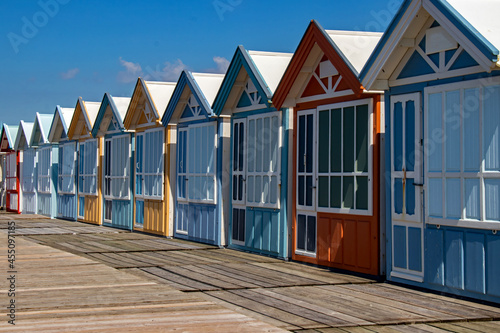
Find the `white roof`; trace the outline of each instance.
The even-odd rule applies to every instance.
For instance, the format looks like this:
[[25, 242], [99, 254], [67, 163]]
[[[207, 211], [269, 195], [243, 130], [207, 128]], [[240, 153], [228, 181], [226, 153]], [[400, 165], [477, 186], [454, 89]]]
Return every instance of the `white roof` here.
[[351, 31], [325, 30], [328, 35], [341, 51], [345, 57], [351, 64], [357, 72], [356, 74], [359, 74], [382, 36], [384, 33], [373, 32]]
[[70, 125], [75, 109], [73, 108], [62, 108], [61, 106], [61, 112], [63, 116], [63, 120], [65, 123], [67, 129], [69, 129]]
[[248, 53], [253, 62], [259, 71], [262, 77], [273, 94], [278, 85], [294, 53], [261, 52], [263, 51], [248, 51]]
[[224, 78], [224, 74], [199, 73], [191, 73], [201, 91], [204, 95], [205, 98], [211, 107]]
[[114, 103], [121, 118], [122, 123], [123, 122], [131, 99], [130, 97], [112, 97]]
[[150, 94], [152, 100], [158, 112], [159, 117], [161, 118], [172, 95], [174, 91], [176, 86], [176, 82], [171, 82], [149, 81], [144, 81], [145, 84]]
[[91, 102], [83, 101], [84, 104], [89, 118], [90, 124], [90, 126], [93, 126], [95, 122], [96, 118], [100, 108], [101, 103], [99, 102]]
[[485, 38], [496, 48], [500, 51], [500, 22], [497, 11], [499, 3], [498, 0], [446, 0], [451, 6], [481, 34]]

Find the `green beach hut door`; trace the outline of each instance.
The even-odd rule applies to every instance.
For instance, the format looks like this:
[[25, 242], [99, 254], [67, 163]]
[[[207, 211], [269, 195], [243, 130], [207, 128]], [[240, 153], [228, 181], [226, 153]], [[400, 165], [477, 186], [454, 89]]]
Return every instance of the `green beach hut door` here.
[[316, 202], [315, 198], [316, 194], [315, 163], [315, 146], [314, 141], [316, 137], [315, 130], [315, 110], [306, 110], [297, 112], [297, 161], [296, 198], [297, 217], [296, 222], [296, 240], [295, 253], [305, 255], [316, 257]]
[[411, 94], [391, 96], [391, 194], [392, 268], [391, 277], [395, 277], [418, 281], [423, 281], [423, 247], [422, 192], [422, 177], [421, 128], [420, 124], [421, 114], [421, 101], [420, 92]]

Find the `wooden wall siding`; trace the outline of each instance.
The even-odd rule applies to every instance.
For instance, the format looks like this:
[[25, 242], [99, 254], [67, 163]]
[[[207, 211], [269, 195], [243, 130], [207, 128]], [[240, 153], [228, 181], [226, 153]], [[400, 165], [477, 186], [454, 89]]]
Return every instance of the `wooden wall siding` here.
[[111, 223], [103, 222], [104, 225], [118, 228], [122, 229], [126, 229], [130, 230], [132, 225], [132, 204], [131, 200], [112, 200], [112, 219]]
[[76, 204], [77, 196], [70, 194], [57, 194], [57, 217], [60, 218], [68, 219], [72, 220], [76, 220], [77, 214], [77, 209], [76, 211], [77, 203]]
[[164, 201], [156, 200], [149, 200], [145, 199], [144, 202], [143, 210], [144, 217], [143, 226], [143, 230], [150, 233], [162, 235], [166, 235], [167, 231], [167, 227], [164, 221], [165, 216], [164, 205]]
[[25, 214], [36, 214], [37, 212], [37, 196], [35, 192], [23, 192], [22, 206], [22, 213]]
[[500, 267], [498, 263], [500, 251], [500, 235], [495, 235], [491, 231], [445, 227], [438, 228], [428, 225], [425, 231], [425, 281], [440, 289], [459, 294], [463, 291], [481, 296], [487, 295], [497, 297], [497, 303], [500, 299]]
[[[192, 203], [188, 204], [182, 204], [178, 203], [176, 211], [176, 228], [175, 237], [193, 240], [211, 244], [218, 244], [220, 238], [218, 234], [217, 209], [216, 205], [196, 204]], [[180, 224], [187, 227], [187, 234], [185, 233], [178, 232]]]
[[51, 206], [52, 198], [52, 194], [40, 193], [38, 193], [38, 214], [43, 215], [48, 217], [52, 217], [52, 204]]
[[246, 211], [245, 236], [245, 247], [255, 252], [259, 252], [276, 256], [283, 256], [280, 252], [286, 239], [282, 235], [282, 228], [284, 228], [281, 222], [280, 215], [280, 211], [268, 209], [264, 209], [247, 207]]
[[96, 224], [101, 224], [101, 218], [100, 201], [98, 196], [97, 196], [88, 195], [84, 196], [84, 217], [83, 219], [79, 219], [80, 221], [85, 222]]

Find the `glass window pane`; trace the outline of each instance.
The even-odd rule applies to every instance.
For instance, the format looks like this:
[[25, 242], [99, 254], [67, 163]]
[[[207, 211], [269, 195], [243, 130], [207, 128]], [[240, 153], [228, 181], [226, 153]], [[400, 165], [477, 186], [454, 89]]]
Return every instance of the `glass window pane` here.
[[262, 182], [262, 177], [260, 176], [255, 176], [255, 202], [257, 203], [261, 203], [263, 193]]
[[306, 246], [305, 242], [306, 240], [306, 216], [304, 215], [299, 214], [297, 217], [297, 249], [300, 250], [305, 250]]
[[393, 127], [394, 127], [393, 131], [394, 135], [393, 142], [394, 147], [393, 148], [393, 156], [394, 160], [393, 163], [393, 167], [395, 171], [402, 171], [403, 165], [403, 145], [402, 147], [403, 139], [403, 118], [402, 114], [403, 110], [401, 101], [394, 104], [393, 117]]
[[460, 196], [461, 192], [460, 185], [460, 178], [446, 178], [446, 191], [445, 195], [446, 201], [446, 218], [452, 218], [457, 219], [461, 218], [461, 203]]
[[308, 116], [307, 114], [307, 136], [305, 140], [306, 140], [306, 172], [313, 172], [313, 160], [314, 152], [313, 148], [314, 134], [313, 128], [314, 128], [313, 118], [313, 114], [309, 114]]
[[344, 176], [343, 179], [343, 208], [354, 208], [354, 177], [350, 176]]
[[491, 87], [487, 87], [483, 88], [483, 150], [485, 165], [485, 170], [490, 171], [500, 171], [500, 114], [499, 110], [500, 106], [500, 86], [495, 86]]
[[355, 117], [354, 111], [354, 107], [346, 107], [343, 111], [343, 172], [354, 172], [354, 152], [355, 148], [354, 143], [354, 137], [355, 133], [354, 126]]
[[319, 114], [318, 137], [318, 173], [327, 173], [329, 169], [329, 131], [329, 111], [328, 110], [324, 111], [320, 111]]
[[255, 169], [255, 154], [256, 156], [255, 149], [256, 149], [255, 142], [255, 120], [249, 120], [248, 125], [248, 140], [247, 147], [248, 145], [247, 164], [248, 172], [253, 172]]
[[270, 198], [269, 177], [267, 176], [263, 176], [262, 179], [262, 198], [263, 203], [268, 203], [270, 202]]
[[368, 105], [361, 105], [356, 107], [356, 171], [361, 172], [368, 172], [368, 145], [369, 129], [368, 124], [369, 120]]
[[394, 212], [397, 214], [402, 214], [403, 210], [403, 183], [401, 178], [395, 178], [394, 181], [394, 188], [393, 192], [394, 198], [393, 197], [394, 205]]
[[280, 127], [279, 120], [277, 116], [273, 116], [271, 119], [271, 147], [270, 145], [271, 151], [271, 166], [270, 170], [273, 172], [277, 172], [278, 170], [279, 152], [279, 137]]
[[305, 196], [306, 197], [305, 204], [308, 206], [312, 206], [312, 200], [313, 190], [312, 186], [313, 177], [311, 176], [306, 176], [305, 193], [306, 193]]
[[415, 190], [414, 179], [412, 178], [407, 178], [405, 187], [406, 189], [405, 198], [406, 214], [410, 215], [414, 215], [415, 213], [415, 203], [416, 205], [415, 198]]
[[305, 194], [306, 190], [305, 185], [305, 176], [298, 176], [298, 205], [304, 205], [305, 203]]
[[272, 204], [276, 204], [278, 201], [278, 178], [275, 176], [271, 176], [270, 189], [270, 203]]
[[302, 115], [298, 117], [298, 145], [297, 149], [298, 153], [297, 158], [297, 171], [299, 172], [303, 172], [307, 169], [305, 169], [306, 160], [305, 155], [306, 157], [306, 126], [305, 128], [306, 120], [306, 115]]
[[257, 120], [256, 118], [256, 134], [257, 132], [256, 141], [256, 147], [255, 152], [256, 162], [255, 171], [257, 172], [261, 172], [262, 170], [263, 156], [263, 145], [264, 141], [263, 139], [265, 134], [262, 122], [262, 118], [258, 118]]
[[442, 172], [442, 142], [444, 133], [442, 127], [442, 93], [437, 93], [435, 94], [430, 94], [428, 99], [429, 103], [428, 108], [428, 124], [426, 148], [426, 154], [428, 157], [428, 168], [430, 172]]
[[428, 203], [429, 201], [429, 216], [441, 218], [443, 216], [442, 209], [443, 205], [442, 194], [443, 194], [442, 179], [440, 178], [430, 178], [429, 181], [429, 189], [428, 194], [429, 198]]
[[484, 179], [485, 191], [485, 207], [486, 219], [494, 221], [500, 221], [500, 179]]
[[316, 220], [315, 216], [307, 216], [307, 243], [306, 241], [307, 246], [306, 250], [310, 252], [315, 252], [316, 250]]
[[342, 109], [333, 109], [331, 112], [331, 128], [330, 133], [331, 137], [330, 158], [331, 168], [331, 172], [342, 172]]
[[245, 150], [244, 143], [244, 134], [245, 132], [244, 123], [240, 123], [239, 139], [238, 158], [238, 169], [239, 171], [243, 171], [244, 165], [244, 154]]
[[248, 176], [247, 179], [247, 201], [249, 202], [253, 202], [254, 200], [254, 177], [252, 176]]
[[330, 178], [330, 207], [333, 208], [341, 208], [342, 198], [341, 194], [342, 192], [342, 186], [341, 188], [342, 182], [342, 177], [338, 176], [333, 176], [331, 177]]
[[460, 171], [460, 127], [461, 119], [460, 90], [446, 92], [445, 126], [445, 145], [446, 171]]
[[238, 170], [239, 154], [239, 144], [238, 140], [239, 136], [239, 123], [234, 123], [233, 128], [233, 169], [234, 171]]
[[329, 177], [325, 176], [322, 176], [318, 177], [318, 203], [319, 207], [328, 207], [329, 205]]
[[368, 210], [368, 197], [369, 196], [368, 189], [368, 177], [361, 176], [357, 176], [356, 179], [356, 209]]
[[415, 159], [415, 106], [415, 102], [412, 100], [406, 102], [405, 107], [405, 151], [406, 171], [414, 171]]
[[464, 127], [463, 135], [464, 171], [478, 172], [480, 169], [480, 149], [479, 142], [480, 138], [479, 125], [479, 89], [470, 89], [464, 90], [463, 115], [463, 129]]
[[480, 220], [480, 207], [479, 184], [479, 179], [465, 179], [465, 198], [466, 218]]

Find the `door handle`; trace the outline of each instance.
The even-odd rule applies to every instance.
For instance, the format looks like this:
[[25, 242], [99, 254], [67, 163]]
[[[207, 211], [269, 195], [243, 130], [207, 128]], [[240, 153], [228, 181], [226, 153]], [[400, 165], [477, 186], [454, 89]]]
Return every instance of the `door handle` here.
[[415, 182], [411, 184], [414, 186], [420, 186], [421, 187], [425, 185], [422, 183], [415, 183]]

